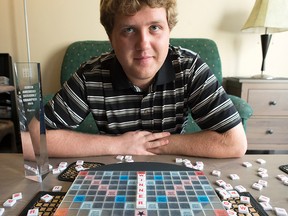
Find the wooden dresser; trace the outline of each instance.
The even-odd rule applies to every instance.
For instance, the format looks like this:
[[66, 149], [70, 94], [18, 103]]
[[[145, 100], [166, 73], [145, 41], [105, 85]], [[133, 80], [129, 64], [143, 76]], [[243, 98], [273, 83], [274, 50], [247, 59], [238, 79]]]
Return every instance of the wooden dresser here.
[[230, 78], [225, 78], [224, 83], [224, 87], [227, 93], [238, 96], [247, 101], [253, 110], [253, 115], [247, 122], [247, 126], [246, 130], [248, 142], [248, 150], [288, 150], [288, 78], [267, 80], [247, 78], [238, 78], [232, 77]]

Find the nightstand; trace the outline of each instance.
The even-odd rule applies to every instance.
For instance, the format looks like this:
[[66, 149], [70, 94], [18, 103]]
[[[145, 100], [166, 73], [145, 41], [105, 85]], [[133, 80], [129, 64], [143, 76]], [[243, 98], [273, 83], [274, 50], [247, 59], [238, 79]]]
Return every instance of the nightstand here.
[[253, 110], [253, 114], [247, 122], [246, 132], [248, 141], [248, 150], [288, 150], [288, 78], [275, 79], [269, 80], [246, 78], [229, 77], [224, 79], [224, 87], [227, 93], [238, 96], [247, 101]]
[[10, 121], [13, 123], [14, 127], [14, 134], [15, 134], [14, 138], [16, 141], [17, 152], [19, 153], [22, 152], [22, 145], [20, 133], [20, 128], [18, 115], [16, 101], [16, 96], [13, 85], [14, 85], [14, 78], [13, 73], [12, 60], [11, 56], [7, 53], [0, 53], [0, 75], [1, 79], [0, 86], [0, 120], [6, 121]]
[[14, 125], [12, 121], [8, 120], [0, 120], [0, 152], [2, 153], [4, 152], [17, 153], [17, 148], [16, 144], [15, 139]]

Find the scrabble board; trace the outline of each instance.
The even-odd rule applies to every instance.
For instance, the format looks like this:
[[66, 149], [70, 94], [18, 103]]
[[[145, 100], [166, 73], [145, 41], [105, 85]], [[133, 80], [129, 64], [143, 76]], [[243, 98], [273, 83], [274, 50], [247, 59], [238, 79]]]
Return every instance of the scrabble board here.
[[59, 216], [87, 215], [92, 216], [116, 215], [121, 216], [142, 216], [157, 216], [163, 215], [167, 216], [218, 215], [228, 215], [216, 193], [203, 172], [177, 165], [148, 162], [135, 162], [133, 163], [126, 163], [103, 166], [95, 169], [80, 172], [72, 184], [54, 215]]

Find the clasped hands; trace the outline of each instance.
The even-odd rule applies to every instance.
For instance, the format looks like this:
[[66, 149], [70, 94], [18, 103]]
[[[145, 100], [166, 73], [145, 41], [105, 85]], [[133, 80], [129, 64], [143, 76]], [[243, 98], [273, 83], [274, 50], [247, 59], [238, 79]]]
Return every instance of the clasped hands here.
[[121, 140], [121, 148], [123, 148], [121, 152], [125, 152], [125, 154], [138, 155], [155, 155], [154, 151], [159, 148], [165, 146], [169, 143], [169, 139], [167, 138], [171, 135], [170, 134], [169, 132], [163, 132], [155, 133], [147, 131], [135, 131], [131, 132], [127, 132], [119, 136]]

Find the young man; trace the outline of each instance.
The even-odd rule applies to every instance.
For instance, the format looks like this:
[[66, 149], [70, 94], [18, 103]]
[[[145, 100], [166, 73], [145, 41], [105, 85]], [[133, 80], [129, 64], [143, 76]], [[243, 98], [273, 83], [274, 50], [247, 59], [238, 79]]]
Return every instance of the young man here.
[[[169, 45], [170, 32], [177, 22], [176, 17], [176, 0], [101, 0], [101, 21], [107, 33], [113, 49], [111, 53], [91, 59], [82, 66], [45, 107], [46, 122], [50, 130], [47, 131], [48, 147], [50, 156], [84, 156], [130, 154], [137, 155], [174, 154], [220, 158], [231, 157], [241, 157], [246, 151], [247, 145], [246, 138], [239, 115], [215, 77], [204, 62], [195, 53]], [[101, 134], [82, 134], [66, 129], [76, 127], [91, 110]], [[191, 134], [182, 134], [188, 113], [191, 108], [193, 118], [204, 131]]]

